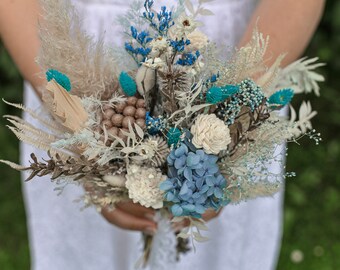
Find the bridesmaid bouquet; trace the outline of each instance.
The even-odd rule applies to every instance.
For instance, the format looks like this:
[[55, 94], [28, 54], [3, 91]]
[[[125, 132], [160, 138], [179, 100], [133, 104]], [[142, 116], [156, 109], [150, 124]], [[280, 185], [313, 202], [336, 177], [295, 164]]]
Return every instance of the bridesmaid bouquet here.
[[[66, 0], [43, 0], [44, 20], [40, 26], [41, 50], [38, 62], [46, 72], [47, 84], [42, 90], [45, 113], [38, 113], [21, 105], [7, 103], [23, 110], [40, 123], [35, 125], [15, 116], [5, 116], [11, 124], [10, 128], [19, 139], [45, 151], [49, 155], [41, 160], [32, 152], [30, 166], [20, 166], [7, 161], [1, 161], [18, 170], [31, 172], [28, 181], [37, 176], [51, 175], [51, 180], [58, 184], [77, 183], [85, 187], [84, 201], [86, 205], [114, 208], [116, 203], [127, 200], [159, 210], [159, 234], [152, 239], [145, 237], [145, 259], [160, 260], [149, 250], [153, 244], [170, 249], [169, 242], [180, 251], [186, 251], [185, 241], [189, 236], [198, 241], [206, 240], [200, 232], [206, 228], [201, 218], [208, 209], [218, 211], [224, 206], [263, 196], [271, 196], [279, 190], [284, 177], [290, 177], [295, 173], [285, 173], [281, 163], [285, 154], [284, 142], [293, 142], [305, 135], [319, 143], [320, 137], [312, 128], [310, 120], [316, 115], [309, 102], [303, 102], [298, 113], [290, 106], [290, 119], [281, 109], [287, 107], [295, 94], [313, 92], [319, 96], [318, 82], [323, 81], [323, 77], [312, 70], [322, 65], [316, 63], [317, 59], [302, 59], [285, 68], [279, 67], [284, 55], [279, 56], [272, 65], [266, 66], [265, 54], [270, 40], [255, 29], [252, 38], [248, 44], [234, 52], [232, 57], [226, 58], [199, 28], [202, 24], [196, 18], [201, 15], [213, 15], [203, 4], [211, 0], [201, 0], [196, 8], [188, 0], [174, 8], [162, 7], [160, 11], [154, 11], [154, 0], [136, 1], [126, 15], [118, 19], [127, 38], [124, 48], [106, 48], [101, 38], [96, 42], [82, 30], [80, 18], [75, 10]], [[176, 236], [166, 236], [165, 232], [170, 231], [170, 216], [175, 223], [186, 218], [191, 225]], [[277, 163], [281, 170], [272, 171], [267, 164]]]

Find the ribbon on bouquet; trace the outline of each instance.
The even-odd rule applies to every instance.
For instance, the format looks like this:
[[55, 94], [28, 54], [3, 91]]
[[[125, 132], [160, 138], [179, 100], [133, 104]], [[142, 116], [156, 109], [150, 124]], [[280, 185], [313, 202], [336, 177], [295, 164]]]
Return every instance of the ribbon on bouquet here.
[[160, 270], [175, 269], [177, 252], [176, 245], [177, 247], [177, 241], [176, 236], [172, 228], [171, 223], [169, 216], [166, 212], [160, 211], [155, 214], [155, 220], [158, 224], [158, 228], [156, 233], [151, 239], [150, 253], [149, 253], [146, 265], [142, 266], [145, 259], [145, 255], [138, 261], [136, 265], [136, 269]]

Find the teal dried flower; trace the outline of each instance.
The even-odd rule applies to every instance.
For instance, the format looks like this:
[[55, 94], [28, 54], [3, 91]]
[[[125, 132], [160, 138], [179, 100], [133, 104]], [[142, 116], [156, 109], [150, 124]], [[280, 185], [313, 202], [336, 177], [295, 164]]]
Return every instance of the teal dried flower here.
[[212, 104], [216, 104], [225, 100], [223, 98], [222, 89], [219, 87], [213, 86], [207, 91], [206, 96], [206, 102]]
[[275, 105], [284, 106], [291, 102], [292, 99], [294, 95], [294, 91], [293, 90], [288, 88], [289, 89], [283, 89], [276, 92], [272, 95], [269, 97], [268, 102], [271, 105]]
[[233, 85], [227, 85], [223, 87], [222, 88], [222, 95], [223, 101], [239, 92], [239, 86]]
[[122, 89], [126, 96], [133, 96], [135, 95], [137, 91], [137, 87], [136, 83], [132, 77], [127, 73], [125, 72], [121, 72], [119, 78], [119, 82]]
[[62, 73], [57, 70], [51, 69], [49, 69], [46, 73], [46, 77], [48, 82], [54, 79], [56, 82], [66, 90], [69, 92], [71, 91], [71, 85], [70, 80], [66, 75]]
[[177, 144], [179, 141], [182, 134], [180, 130], [177, 128], [172, 128], [168, 131], [167, 136], [167, 141], [169, 146], [173, 145], [177, 145]]

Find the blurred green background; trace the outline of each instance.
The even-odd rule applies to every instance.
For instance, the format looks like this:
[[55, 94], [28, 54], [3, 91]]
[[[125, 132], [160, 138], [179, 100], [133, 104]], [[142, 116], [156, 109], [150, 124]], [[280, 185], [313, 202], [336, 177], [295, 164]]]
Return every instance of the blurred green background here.
[[[340, 0], [328, 0], [325, 14], [319, 28], [305, 55], [312, 57], [317, 56], [328, 65], [320, 70], [325, 76], [327, 81], [322, 86], [322, 96], [319, 100], [311, 96], [307, 98], [312, 100], [313, 108], [320, 112], [313, 122], [314, 126], [322, 135], [323, 142], [318, 146], [308, 139], [301, 140], [301, 146], [290, 144], [289, 151], [287, 170], [297, 172], [297, 178], [288, 179], [286, 186], [284, 217], [284, 232], [281, 252], [278, 266], [278, 270], [308, 270], [333, 270], [340, 269], [340, 175], [338, 171], [340, 164], [340, 66]], [[29, 252], [25, 219], [25, 215], [21, 191], [20, 174], [0, 163], [0, 270], [16, 270], [29, 269]], [[12, 102], [22, 102], [22, 80], [18, 72], [4, 48], [0, 42], [0, 81], [1, 97]], [[0, 122], [0, 159], [7, 159], [18, 162], [19, 147], [18, 142], [5, 126], [6, 122], [1, 117]], [[0, 101], [0, 115], [21, 113]], [[298, 104], [304, 97], [300, 97], [294, 101]]]

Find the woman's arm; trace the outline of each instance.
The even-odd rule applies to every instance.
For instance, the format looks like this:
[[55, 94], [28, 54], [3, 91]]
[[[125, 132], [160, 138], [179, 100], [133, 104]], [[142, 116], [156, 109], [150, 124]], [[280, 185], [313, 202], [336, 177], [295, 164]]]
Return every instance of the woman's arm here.
[[[35, 60], [38, 54], [40, 43], [38, 35], [38, 25], [39, 15], [41, 11], [38, 0], [0, 0], [0, 36], [9, 52], [24, 78], [36, 89], [45, 84], [45, 80], [40, 76], [41, 71]], [[111, 223], [124, 229], [144, 231], [148, 233], [153, 233], [156, 229], [156, 223], [150, 219], [155, 211], [148, 209], [139, 205], [129, 202], [118, 204], [116, 210], [110, 211], [106, 208], [102, 210], [103, 216]], [[36, 90], [36, 91], [40, 97], [42, 95]]]
[[35, 62], [35, 58], [38, 54], [39, 47], [38, 30], [37, 24], [40, 12], [38, 0], [0, 0], [0, 36], [4, 44], [9, 52], [24, 78], [31, 83], [34, 88], [37, 89], [44, 84], [44, 80], [39, 74], [41, 71], [39, 67]]
[[321, 18], [326, 0], [261, 0], [252, 16], [251, 20], [248, 26], [245, 34], [240, 42], [240, 46], [244, 45], [250, 40], [254, 27], [258, 26], [260, 32], [270, 36], [269, 48], [267, 52], [269, 63], [273, 63], [278, 56], [283, 53], [288, 53], [283, 61], [283, 65], [285, 66], [298, 59], [304, 51], [311, 39]]
[[[285, 66], [298, 59], [304, 51], [311, 39], [321, 18], [326, 0], [261, 0], [252, 16], [251, 20], [239, 45], [241, 47], [248, 43], [252, 36], [253, 30], [257, 26], [260, 32], [270, 37], [269, 47], [267, 51], [268, 62], [266, 63], [269, 65], [275, 62], [276, 58], [283, 53], [288, 53], [281, 64]], [[202, 216], [206, 221], [210, 220], [218, 216], [220, 212], [216, 213], [214, 210], [209, 210]], [[187, 226], [185, 222], [182, 227]]]

